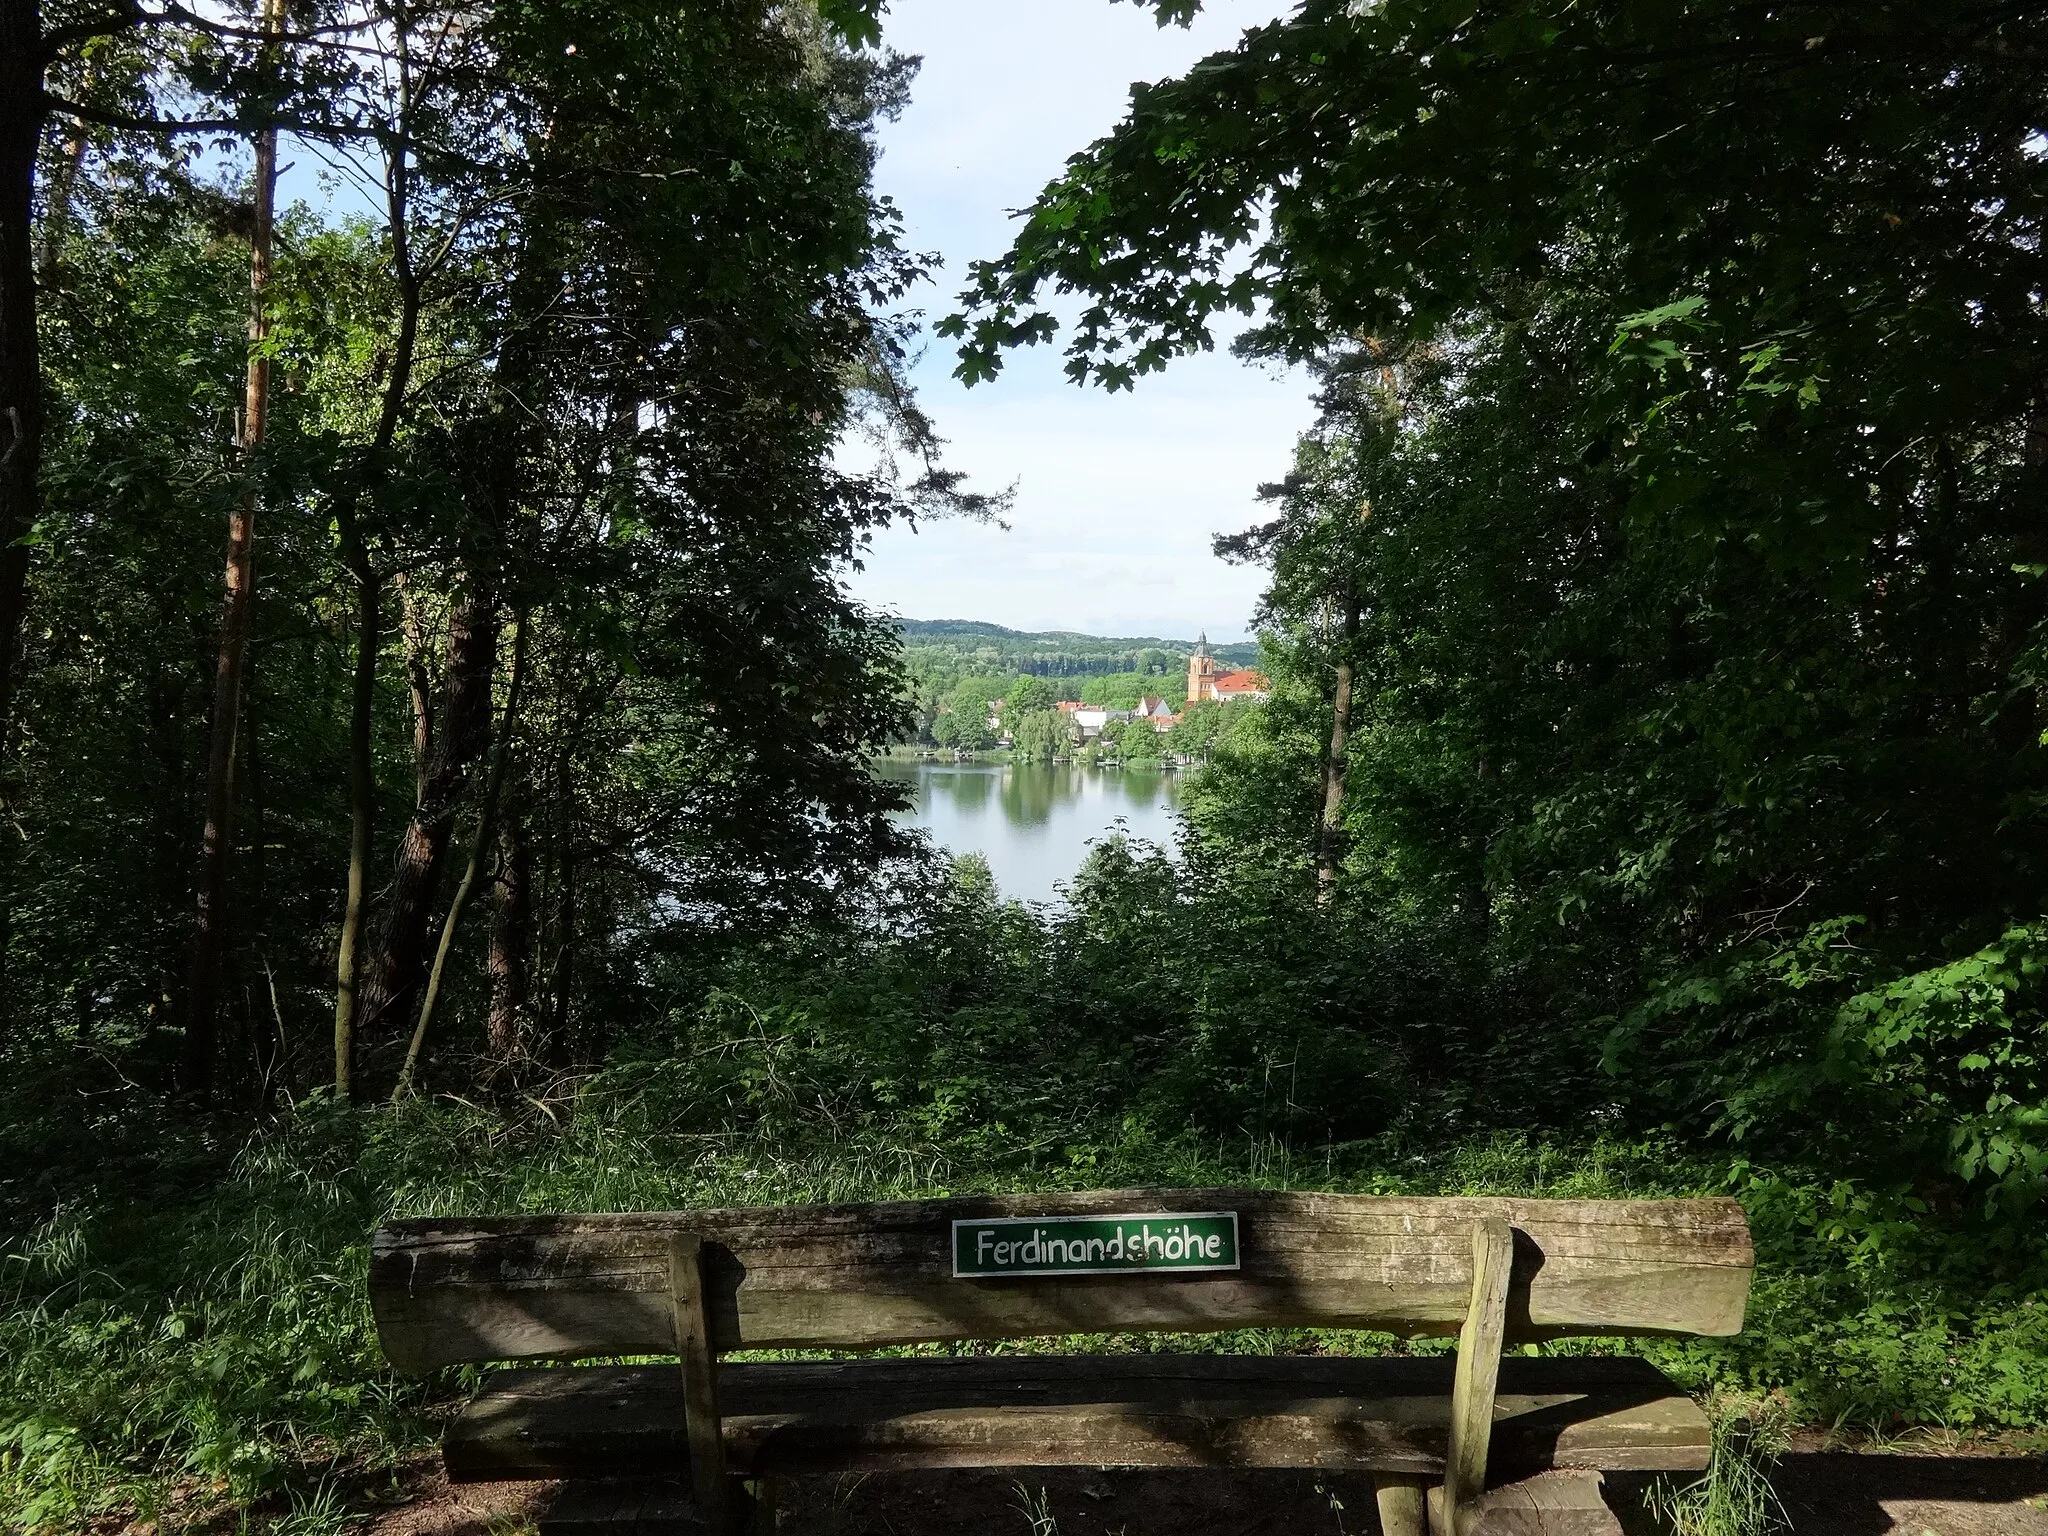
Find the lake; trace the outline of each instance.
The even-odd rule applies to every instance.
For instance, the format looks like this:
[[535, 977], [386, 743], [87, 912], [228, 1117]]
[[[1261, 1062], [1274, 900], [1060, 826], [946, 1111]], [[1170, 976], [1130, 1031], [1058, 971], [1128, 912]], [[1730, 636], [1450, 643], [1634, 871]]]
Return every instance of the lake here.
[[954, 854], [978, 853], [986, 858], [1002, 896], [1030, 901], [1052, 901], [1059, 897], [1054, 884], [1072, 879], [1092, 842], [1115, 829], [1120, 820], [1128, 834], [1170, 848], [1177, 842], [1178, 775], [1167, 769], [1087, 768], [1071, 764], [937, 762], [885, 757], [875, 764], [880, 776], [912, 786], [913, 807], [897, 819], [903, 824], [926, 830], [940, 847]]

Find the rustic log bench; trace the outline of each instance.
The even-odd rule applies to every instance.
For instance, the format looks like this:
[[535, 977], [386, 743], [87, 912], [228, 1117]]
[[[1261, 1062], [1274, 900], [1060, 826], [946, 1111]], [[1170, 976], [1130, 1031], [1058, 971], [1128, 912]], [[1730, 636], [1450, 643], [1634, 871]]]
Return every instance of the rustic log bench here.
[[[775, 1479], [838, 1470], [1043, 1466], [1309, 1469], [1371, 1473], [1387, 1535], [1618, 1531], [1598, 1497], [1600, 1471], [1698, 1471], [1709, 1462], [1709, 1426], [1698, 1406], [1640, 1358], [1506, 1356], [1504, 1346], [1576, 1335], [1730, 1335], [1740, 1331], [1754, 1259], [1743, 1215], [1733, 1200], [1576, 1201], [1372, 1197], [1237, 1190], [1150, 1190], [806, 1207], [400, 1221], [375, 1234], [370, 1286], [382, 1347], [395, 1367], [416, 1373], [461, 1363], [663, 1355], [681, 1364], [494, 1370], [444, 1438], [451, 1480], [684, 1478], [696, 1493], [685, 1529], [772, 1528]], [[1133, 1331], [1198, 1333], [1268, 1326], [1459, 1335], [1457, 1356], [1363, 1358], [1131, 1353], [717, 1363], [719, 1353], [742, 1349], [863, 1350], [892, 1345]], [[617, 1531], [659, 1528], [643, 1493], [619, 1491]]]

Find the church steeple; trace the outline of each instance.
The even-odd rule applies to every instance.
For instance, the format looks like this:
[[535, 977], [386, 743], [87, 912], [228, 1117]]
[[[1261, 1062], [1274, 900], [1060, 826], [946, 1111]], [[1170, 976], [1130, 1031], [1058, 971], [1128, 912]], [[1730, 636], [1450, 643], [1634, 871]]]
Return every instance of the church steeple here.
[[1216, 697], [1215, 682], [1217, 671], [1215, 662], [1208, 654], [1206, 631], [1202, 631], [1195, 653], [1189, 660], [1187, 702], [1191, 704]]

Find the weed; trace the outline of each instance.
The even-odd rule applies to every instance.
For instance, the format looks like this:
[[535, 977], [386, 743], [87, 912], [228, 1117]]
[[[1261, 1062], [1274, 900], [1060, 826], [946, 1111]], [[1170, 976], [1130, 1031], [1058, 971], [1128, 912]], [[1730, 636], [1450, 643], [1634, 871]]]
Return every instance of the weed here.
[[267, 1536], [336, 1536], [366, 1521], [367, 1516], [349, 1511], [343, 1492], [332, 1479], [322, 1478], [309, 1489], [293, 1490], [289, 1497], [289, 1512], [269, 1526]]
[[1012, 1507], [1024, 1515], [1029, 1525], [1032, 1536], [1058, 1536], [1058, 1527], [1049, 1505], [1049, 1496], [1043, 1486], [1034, 1492], [1020, 1481], [1013, 1486], [1018, 1500]]
[[1675, 1487], [1663, 1482], [1651, 1491], [1651, 1505], [1669, 1524], [1675, 1536], [1767, 1536], [1789, 1525], [1769, 1479], [1789, 1440], [1789, 1418], [1780, 1399], [1716, 1398], [1708, 1404], [1712, 1420], [1712, 1455], [1707, 1476], [1689, 1486]]

